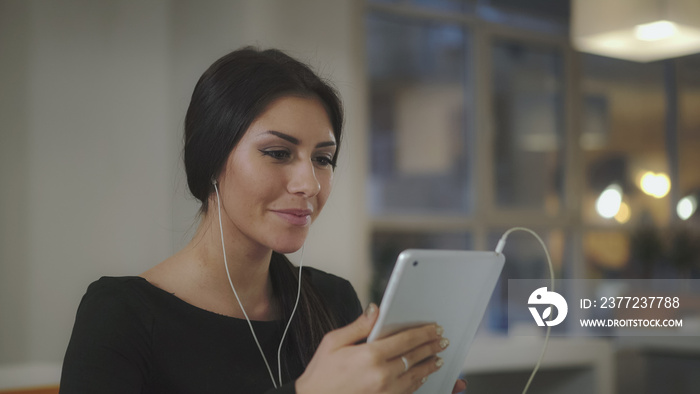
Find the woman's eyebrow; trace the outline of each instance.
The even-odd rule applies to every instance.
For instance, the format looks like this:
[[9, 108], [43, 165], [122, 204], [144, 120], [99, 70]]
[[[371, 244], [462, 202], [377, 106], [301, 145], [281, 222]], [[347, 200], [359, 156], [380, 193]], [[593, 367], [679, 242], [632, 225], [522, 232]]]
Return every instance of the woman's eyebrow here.
[[[295, 145], [300, 145], [300, 140], [288, 134], [273, 130], [268, 130], [267, 133], [273, 135], [277, 137], [285, 140]], [[337, 145], [335, 141], [330, 140], [330, 141], [321, 142], [316, 145], [316, 148], [320, 148], [324, 147], [335, 146]]]

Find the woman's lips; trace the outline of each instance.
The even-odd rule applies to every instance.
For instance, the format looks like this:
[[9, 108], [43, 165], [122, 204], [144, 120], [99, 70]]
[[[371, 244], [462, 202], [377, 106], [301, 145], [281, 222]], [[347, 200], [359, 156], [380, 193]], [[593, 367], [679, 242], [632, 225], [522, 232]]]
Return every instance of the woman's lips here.
[[297, 226], [305, 226], [309, 224], [311, 220], [311, 216], [312, 210], [287, 209], [289, 210], [273, 210], [273, 212], [286, 221], [291, 224]]

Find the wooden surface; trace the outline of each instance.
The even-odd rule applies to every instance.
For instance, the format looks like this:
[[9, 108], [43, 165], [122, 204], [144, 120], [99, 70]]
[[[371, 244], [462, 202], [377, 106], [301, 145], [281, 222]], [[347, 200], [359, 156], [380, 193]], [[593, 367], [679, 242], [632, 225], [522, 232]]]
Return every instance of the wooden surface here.
[[58, 394], [59, 390], [59, 386], [45, 386], [47, 387], [26, 388], [20, 389], [0, 390], [0, 394]]

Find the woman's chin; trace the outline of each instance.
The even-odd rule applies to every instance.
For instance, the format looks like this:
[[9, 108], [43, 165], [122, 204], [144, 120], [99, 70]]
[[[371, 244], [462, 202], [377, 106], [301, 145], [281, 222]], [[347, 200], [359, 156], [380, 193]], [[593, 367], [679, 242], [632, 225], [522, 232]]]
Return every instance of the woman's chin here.
[[294, 253], [298, 251], [303, 247], [304, 243], [303, 241], [298, 243], [297, 242], [293, 243], [287, 243], [279, 245], [278, 245], [272, 249], [278, 253], [285, 254], [289, 254]]
[[286, 232], [270, 239], [271, 243], [270, 245], [272, 250], [278, 253], [287, 254], [294, 253], [300, 250], [303, 246], [307, 238], [308, 230], [306, 227], [304, 231]]

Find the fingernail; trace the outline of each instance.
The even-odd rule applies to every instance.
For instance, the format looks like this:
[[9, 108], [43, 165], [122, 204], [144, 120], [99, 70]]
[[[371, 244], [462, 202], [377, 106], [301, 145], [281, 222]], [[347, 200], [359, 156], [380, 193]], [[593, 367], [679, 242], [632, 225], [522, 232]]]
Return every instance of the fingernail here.
[[444, 364], [444, 360], [442, 358], [438, 357], [435, 363], [435, 366], [438, 368], [442, 367]]
[[371, 302], [367, 308], [366, 307], [365, 313], [366, 317], [373, 317], [377, 310], [377, 308], [376, 304], [372, 303]]
[[438, 336], [442, 336], [444, 332], [444, 328], [442, 326], [438, 325], [436, 325], [436, 333]]
[[428, 378], [427, 377], [423, 377], [421, 380], [421, 383], [424, 384], [427, 380]]
[[447, 348], [448, 347], [450, 343], [448, 339], [446, 338], [442, 338], [439, 343], [439, 346], [443, 349]]

